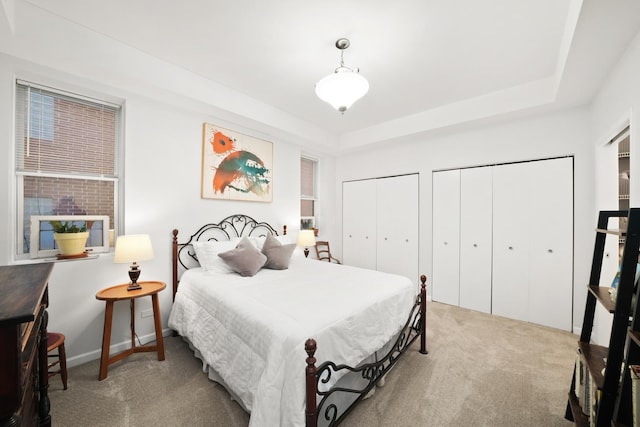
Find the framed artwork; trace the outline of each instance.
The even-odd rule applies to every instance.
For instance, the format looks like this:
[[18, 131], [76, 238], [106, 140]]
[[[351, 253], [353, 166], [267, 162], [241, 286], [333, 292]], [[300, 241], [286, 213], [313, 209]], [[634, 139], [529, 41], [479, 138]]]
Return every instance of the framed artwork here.
[[273, 143], [210, 124], [204, 122], [203, 129], [202, 169], [201, 197], [209, 199], [235, 200], [268, 202], [272, 202], [273, 152]]

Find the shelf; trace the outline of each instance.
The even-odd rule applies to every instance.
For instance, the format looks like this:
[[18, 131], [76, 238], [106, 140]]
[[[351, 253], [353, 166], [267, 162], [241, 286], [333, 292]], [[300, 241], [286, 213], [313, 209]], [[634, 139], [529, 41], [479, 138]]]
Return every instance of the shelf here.
[[605, 359], [608, 355], [608, 349], [609, 348], [579, 341], [578, 344], [579, 349], [585, 360], [589, 371], [598, 390], [602, 390], [604, 385], [604, 378], [603, 373], [605, 366]]
[[[636, 324], [640, 319], [632, 319], [631, 300], [639, 296], [640, 291], [634, 289], [634, 274], [640, 248], [640, 208], [630, 208], [626, 210], [611, 210], [599, 212], [590, 274], [588, 283], [584, 316], [578, 347], [579, 356], [583, 364], [581, 368], [575, 367], [565, 416], [568, 420], [576, 416], [575, 425], [586, 425], [574, 388], [577, 381], [576, 376], [577, 369], [587, 370], [591, 381], [590, 397], [597, 396], [598, 402], [597, 408], [589, 408], [595, 419], [587, 418], [586, 422], [599, 427], [622, 426], [632, 420], [631, 389], [629, 370], [625, 368], [631, 360], [635, 361], [640, 353], [635, 351], [630, 355], [629, 348], [633, 348], [633, 343], [640, 345], [640, 331], [629, 331], [629, 323]], [[620, 276], [617, 300], [612, 300], [609, 286], [595, 286], [605, 280], [602, 276], [603, 260], [609, 256], [605, 249], [610, 241], [608, 235], [614, 235], [618, 241], [623, 242], [621, 256], [616, 256]], [[613, 315], [609, 339], [608, 348], [591, 343], [596, 310], [598, 306], [602, 307]], [[618, 230], [608, 229], [608, 225], [618, 224]]]
[[609, 291], [611, 287], [589, 286], [588, 289], [600, 302], [605, 309], [611, 313], [615, 312], [616, 303], [612, 299]]
[[569, 406], [570, 406], [575, 425], [581, 427], [589, 427], [589, 418], [583, 413], [577, 397], [573, 391], [569, 391]]
[[622, 236], [626, 235], [626, 230], [623, 231], [614, 229], [602, 229], [598, 228], [597, 227], [596, 232], [600, 233], [604, 233], [614, 235]]
[[628, 331], [628, 333], [629, 335], [636, 344], [636, 345], [640, 346], [640, 332], [638, 331], [631, 331], [632, 330]]

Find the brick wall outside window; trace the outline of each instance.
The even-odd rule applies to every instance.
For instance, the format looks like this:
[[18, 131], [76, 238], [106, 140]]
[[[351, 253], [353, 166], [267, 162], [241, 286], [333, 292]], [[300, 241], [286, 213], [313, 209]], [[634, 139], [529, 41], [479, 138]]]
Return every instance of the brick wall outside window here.
[[[22, 252], [29, 253], [30, 215], [109, 215], [109, 227], [114, 228], [116, 220], [115, 204], [116, 190], [118, 184], [116, 154], [118, 131], [119, 109], [57, 93], [17, 84], [16, 127], [16, 165], [23, 196], [23, 217], [21, 222], [24, 233]], [[31, 102], [41, 102], [44, 97], [54, 98], [53, 110], [29, 104], [31, 90], [38, 94]], [[44, 128], [38, 124], [53, 120], [53, 139], [49, 132], [38, 139], [37, 129]], [[34, 128], [30, 123], [38, 123]]]

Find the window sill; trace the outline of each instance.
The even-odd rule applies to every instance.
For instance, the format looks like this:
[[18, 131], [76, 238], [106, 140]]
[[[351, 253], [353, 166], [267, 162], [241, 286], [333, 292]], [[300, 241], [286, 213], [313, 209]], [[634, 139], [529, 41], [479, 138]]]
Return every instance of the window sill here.
[[113, 251], [109, 251], [109, 252], [90, 254], [88, 256], [80, 258], [63, 259], [59, 259], [54, 256], [52, 257], [38, 258], [18, 259], [14, 260], [13, 264], [33, 264], [53, 262], [59, 263], [74, 262], [78, 262], [90, 260], [94, 260], [102, 258], [107, 256], [112, 257], [113, 255]]

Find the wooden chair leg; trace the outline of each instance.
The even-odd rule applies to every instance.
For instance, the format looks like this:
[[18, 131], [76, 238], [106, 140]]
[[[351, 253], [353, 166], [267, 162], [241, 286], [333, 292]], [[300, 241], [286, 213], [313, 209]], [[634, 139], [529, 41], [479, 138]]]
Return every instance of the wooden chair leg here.
[[[50, 378], [55, 375], [60, 374], [64, 390], [67, 390], [67, 368], [66, 361], [65, 338], [63, 334], [52, 332], [47, 334], [47, 348], [48, 358], [55, 358], [56, 360], [47, 364], [48, 376]], [[58, 370], [52, 370], [54, 366], [58, 366]], [[55, 350], [57, 350], [55, 354], [51, 354]]]
[[60, 372], [64, 390], [67, 390], [67, 373], [66, 358], [66, 354], [64, 342], [59, 346], [58, 352], [60, 365]]

